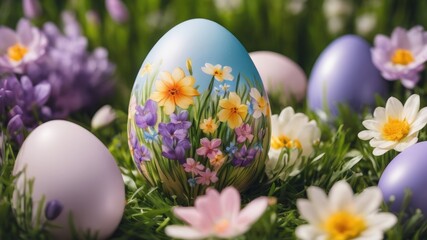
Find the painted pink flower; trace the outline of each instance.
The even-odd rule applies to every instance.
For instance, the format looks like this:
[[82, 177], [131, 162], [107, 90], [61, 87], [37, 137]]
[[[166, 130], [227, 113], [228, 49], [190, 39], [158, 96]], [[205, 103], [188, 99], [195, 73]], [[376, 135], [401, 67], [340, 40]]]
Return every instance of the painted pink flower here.
[[198, 162], [197, 162], [192, 158], [187, 158], [186, 161], [187, 162], [183, 164], [184, 170], [186, 172], [191, 173], [197, 175], [201, 173], [204, 169], [204, 166]]
[[199, 175], [201, 176], [197, 177], [196, 178], [196, 183], [199, 184], [205, 185], [209, 185], [218, 181], [218, 176], [217, 178], [215, 170], [213, 173], [209, 168], [208, 168], [207, 167], [205, 172], [200, 172]]
[[208, 138], [202, 138], [200, 141], [202, 147], [198, 148], [196, 151], [197, 154], [202, 156], [206, 156], [210, 159], [215, 158], [215, 156], [221, 151], [217, 148], [221, 145], [221, 139], [216, 138], [216, 139], [209, 140]]
[[225, 238], [232, 238], [243, 234], [249, 230], [252, 224], [260, 218], [267, 208], [268, 204], [268, 197], [260, 197], [252, 201], [241, 211], [241, 201], [239, 193], [234, 187], [227, 187], [220, 193], [214, 189], [208, 189], [206, 195], [200, 196], [196, 199], [194, 207], [175, 207], [173, 211], [176, 216], [188, 224], [188, 226], [183, 226], [175, 225], [167, 226], [165, 230], [167, 235], [174, 238], [191, 239], [201, 239], [210, 237]]
[[250, 125], [246, 123], [239, 127], [235, 129], [235, 132], [237, 136], [237, 141], [238, 143], [242, 143], [246, 141], [246, 140], [251, 141], [252, 141], [253, 137], [254, 137], [252, 133], [252, 129]]

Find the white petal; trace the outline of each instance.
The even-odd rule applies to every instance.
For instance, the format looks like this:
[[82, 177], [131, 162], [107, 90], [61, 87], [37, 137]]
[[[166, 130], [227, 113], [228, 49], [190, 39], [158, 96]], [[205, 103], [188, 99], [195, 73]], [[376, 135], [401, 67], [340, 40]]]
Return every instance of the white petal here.
[[415, 120], [411, 125], [411, 128], [409, 133], [407, 134], [410, 135], [422, 129], [426, 125], [427, 121], [427, 107], [424, 107], [419, 111], [417, 116]]
[[342, 180], [338, 182], [334, 184], [334, 185], [331, 189], [329, 194], [330, 206], [333, 210], [340, 210], [345, 209], [352, 203], [353, 199], [353, 192], [350, 186], [346, 181]]
[[322, 234], [318, 229], [311, 225], [307, 224], [305, 225], [301, 225], [296, 228], [295, 233], [298, 238], [304, 240], [312, 240], [317, 238], [318, 236]]
[[369, 140], [377, 136], [378, 136], [378, 132], [376, 132], [369, 130], [364, 130], [358, 133], [358, 137], [363, 140]]
[[105, 105], [99, 109], [94, 115], [91, 121], [91, 125], [93, 129], [97, 129], [108, 125], [113, 121], [116, 119], [116, 113], [113, 108], [109, 105]]
[[377, 107], [374, 111], [374, 114], [373, 115], [376, 120], [380, 122], [385, 122], [387, 120], [386, 117], [385, 108], [381, 107]]
[[382, 212], [380, 213], [374, 214], [367, 217], [367, 221], [369, 222], [369, 227], [370, 227], [381, 230], [382, 231], [386, 230], [394, 226], [397, 222], [397, 218], [394, 214], [386, 212]]
[[418, 142], [418, 138], [416, 137], [411, 138], [408, 142], [401, 142], [397, 144], [394, 148], [394, 150], [399, 151], [397, 152], [401, 152], [403, 151], [407, 148], [413, 145]]
[[382, 124], [377, 121], [373, 119], [369, 119], [367, 120], [366, 120], [362, 122], [363, 126], [369, 130], [374, 130], [378, 131], [380, 128]]
[[403, 116], [408, 122], [410, 125], [415, 120], [419, 110], [420, 104], [420, 99], [419, 95], [415, 94], [414, 94], [410, 96], [405, 103], [403, 111]]
[[302, 218], [306, 220], [310, 223], [315, 225], [320, 223], [322, 222], [320, 216], [318, 215], [317, 210], [315, 207], [309, 200], [305, 199], [297, 199], [297, 207]]
[[361, 193], [357, 196], [356, 196], [354, 201], [355, 207], [356, 212], [365, 215], [367, 215], [374, 212], [377, 212], [378, 208], [382, 201], [382, 195], [381, 190], [377, 187], [370, 187], [368, 188], [367, 188]]
[[174, 238], [187, 239], [201, 239], [205, 238], [209, 236], [209, 234], [203, 233], [199, 231], [198, 230], [187, 226], [172, 225], [165, 227], [165, 233], [169, 236]]
[[382, 240], [383, 238], [383, 232], [379, 230], [375, 229], [369, 229], [362, 232], [360, 236], [356, 238], [353, 239], [355, 240]]
[[373, 148], [374, 147], [386, 149], [391, 149], [399, 143], [394, 141], [381, 140], [377, 139], [373, 138], [375, 139], [371, 139], [370, 144]]
[[376, 148], [374, 148], [373, 153], [374, 156], [380, 156], [384, 154], [385, 153], [391, 149]]
[[314, 186], [307, 188], [307, 195], [309, 200], [311, 201], [312, 205], [315, 209], [320, 219], [324, 219], [328, 216], [330, 211], [328, 207], [328, 198], [324, 190], [318, 187], [312, 187]]
[[397, 99], [394, 97], [390, 97], [387, 102], [386, 105], [386, 116], [389, 117], [396, 119], [402, 119], [403, 106], [401, 102]]

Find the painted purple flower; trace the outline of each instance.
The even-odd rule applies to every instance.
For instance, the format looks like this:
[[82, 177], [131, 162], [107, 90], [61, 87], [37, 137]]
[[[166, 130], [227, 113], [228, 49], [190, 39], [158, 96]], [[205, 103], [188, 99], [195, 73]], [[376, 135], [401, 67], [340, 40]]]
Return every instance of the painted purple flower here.
[[191, 122], [188, 121], [188, 112], [184, 110], [177, 115], [174, 113], [173, 112], [170, 116], [171, 123], [173, 123], [175, 124], [177, 128], [185, 129], [189, 129], [191, 126]]
[[57, 218], [61, 213], [63, 209], [63, 206], [61, 202], [57, 200], [52, 200], [48, 201], [45, 207], [45, 216], [47, 220], [53, 220]]
[[136, 107], [135, 118], [136, 125], [141, 128], [145, 129], [148, 127], [154, 127], [157, 122], [157, 103], [149, 99], [144, 106], [139, 105]]
[[162, 137], [162, 155], [167, 158], [174, 160], [178, 160], [181, 164], [185, 164], [185, 151], [191, 148], [191, 145], [188, 138], [188, 129], [180, 129], [177, 124], [171, 123], [159, 123], [159, 133]]
[[138, 144], [133, 150], [133, 154], [134, 160], [138, 168], [141, 169], [140, 167], [143, 162], [150, 161], [151, 159], [151, 155], [148, 149], [142, 144]]
[[201, 147], [196, 150], [196, 153], [201, 156], [207, 157], [210, 159], [215, 158], [215, 157], [220, 151], [218, 147], [221, 145], [221, 139], [216, 138], [211, 140], [210, 140], [207, 138], [202, 138], [200, 141]]
[[371, 49], [373, 62], [380, 71], [383, 77], [389, 80], [396, 80], [400, 79], [403, 85], [407, 88], [412, 89], [418, 82], [420, 78], [419, 74], [424, 68], [424, 63], [427, 59], [427, 32], [425, 32], [422, 26], [415, 26], [408, 31], [405, 29], [398, 27], [394, 30], [390, 38], [383, 35], [376, 35], [374, 42], [374, 48]]
[[252, 133], [252, 129], [250, 125], [246, 123], [235, 129], [235, 132], [237, 136], [237, 141], [238, 143], [242, 143], [246, 141], [247, 139], [249, 142], [253, 140], [254, 135]]
[[24, 14], [25, 17], [31, 19], [38, 17], [41, 13], [41, 9], [40, 4], [38, 0], [23, 0], [22, 2]]
[[232, 164], [235, 166], [245, 167], [251, 164], [255, 158], [256, 154], [257, 154], [257, 150], [252, 148], [248, 150], [245, 144], [239, 151], [235, 152], [233, 157]]
[[44, 34], [40, 32], [37, 28], [32, 26], [30, 22], [26, 19], [21, 19], [18, 23], [16, 32], [6, 27], [0, 27], [0, 72], [9, 72], [22, 73], [27, 64], [37, 61], [46, 52], [47, 40]]
[[127, 21], [129, 16], [128, 10], [125, 4], [120, 0], [106, 0], [105, 2], [108, 13], [109, 13], [113, 20], [119, 23], [123, 23]]

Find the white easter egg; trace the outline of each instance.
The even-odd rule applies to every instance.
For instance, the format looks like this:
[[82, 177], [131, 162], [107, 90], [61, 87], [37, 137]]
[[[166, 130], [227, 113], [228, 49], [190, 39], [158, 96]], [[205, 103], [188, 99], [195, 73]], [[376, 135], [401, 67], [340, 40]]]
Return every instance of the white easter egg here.
[[[37, 208], [41, 206], [47, 213], [41, 216], [41, 221], [47, 221], [59, 227], [49, 229], [55, 239], [71, 239], [71, 233], [69, 221], [71, 216], [75, 227], [79, 234], [89, 231], [93, 234], [97, 233], [98, 239], [104, 239], [111, 235], [117, 227], [122, 217], [125, 204], [125, 196], [124, 185], [120, 171], [112, 155], [99, 139], [85, 129], [71, 122], [60, 120], [56, 120], [42, 124], [33, 131], [24, 142], [17, 157], [13, 172], [18, 177], [16, 182], [15, 201], [19, 199], [18, 194], [28, 193], [28, 180], [34, 180], [31, 196], [33, 201], [33, 219]], [[15, 208], [20, 206], [15, 202]]]

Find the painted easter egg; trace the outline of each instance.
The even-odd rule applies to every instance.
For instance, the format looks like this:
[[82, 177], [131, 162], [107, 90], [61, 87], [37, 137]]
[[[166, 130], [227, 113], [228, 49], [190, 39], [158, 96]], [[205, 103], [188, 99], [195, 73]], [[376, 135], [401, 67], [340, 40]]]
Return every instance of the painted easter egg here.
[[158, 187], [170, 196], [175, 195], [181, 203], [190, 203], [197, 195], [204, 194], [206, 187], [214, 187], [218, 189], [231, 185], [242, 191], [254, 184], [262, 176], [270, 139], [270, 111], [269, 102], [259, 75], [247, 52], [240, 42], [226, 29], [214, 22], [202, 19], [194, 19], [179, 24], [164, 35], [151, 50], [144, 61], [135, 81], [129, 106], [129, 117], [128, 128], [129, 144], [136, 166], [150, 184]]
[[[105, 239], [111, 235], [118, 226], [123, 214], [126, 200], [123, 180], [119, 169], [113, 157], [100, 140], [87, 130], [71, 122], [60, 120], [55, 120], [43, 124], [36, 128], [27, 138], [21, 147], [17, 157], [13, 171], [14, 175], [18, 176], [14, 198], [17, 212], [28, 211], [20, 208], [24, 206], [25, 196], [31, 196], [33, 201], [33, 222], [37, 223], [37, 212], [39, 208], [44, 212], [41, 216], [40, 223], [48, 221], [49, 225], [56, 226], [48, 229], [55, 239], [72, 239], [71, 220], [80, 238], [89, 231], [94, 237], [95, 233], [99, 239]], [[29, 191], [32, 180], [32, 192]]]
[[307, 96], [309, 107], [313, 110], [321, 110], [326, 112], [330, 111], [335, 116], [338, 112], [338, 104], [344, 104], [349, 105], [352, 110], [359, 111], [365, 106], [372, 106], [375, 102], [375, 98], [377, 94], [385, 96], [387, 92], [387, 85], [386, 81], [382, 79], [380, 73], [373, 64], [371, 59], [370, 46], [365, 40], [358, 36], [352, 35], [345, 35], [332, 42], [321, 54], [314, 66], [309, 79]]
[[427, 142], [420, 142], [411, 146], [400, 153], [389, 163], [382, 174], [379, 182], [379, 186], [383, 194], [384, 199], [387, 203], [392, 197], [394, 200], [390, 208], [396, 212], [400, 211], [405, 196], [405, 192], [407, 189], [411, 191], [412, 195], [409, 205], [410, 210], [413, 210], [417, 208], [421, 209], [424, 214], [427, 213], [427, 192], [424, 190], [427, 185], [427, 175], [425, 174], [427, 167], [426, 155], [427, 153]]
[[256, 67], [260, 75], [270, 99], [277, 99], [282, 105], [289, 104], [292, 100], [297, 101], [304, 99], [306, 92], [307, 78], [301, 67], [294, 62], [292, 60], [281, 54], [269, 51], [256, 51], [249, 54]]

